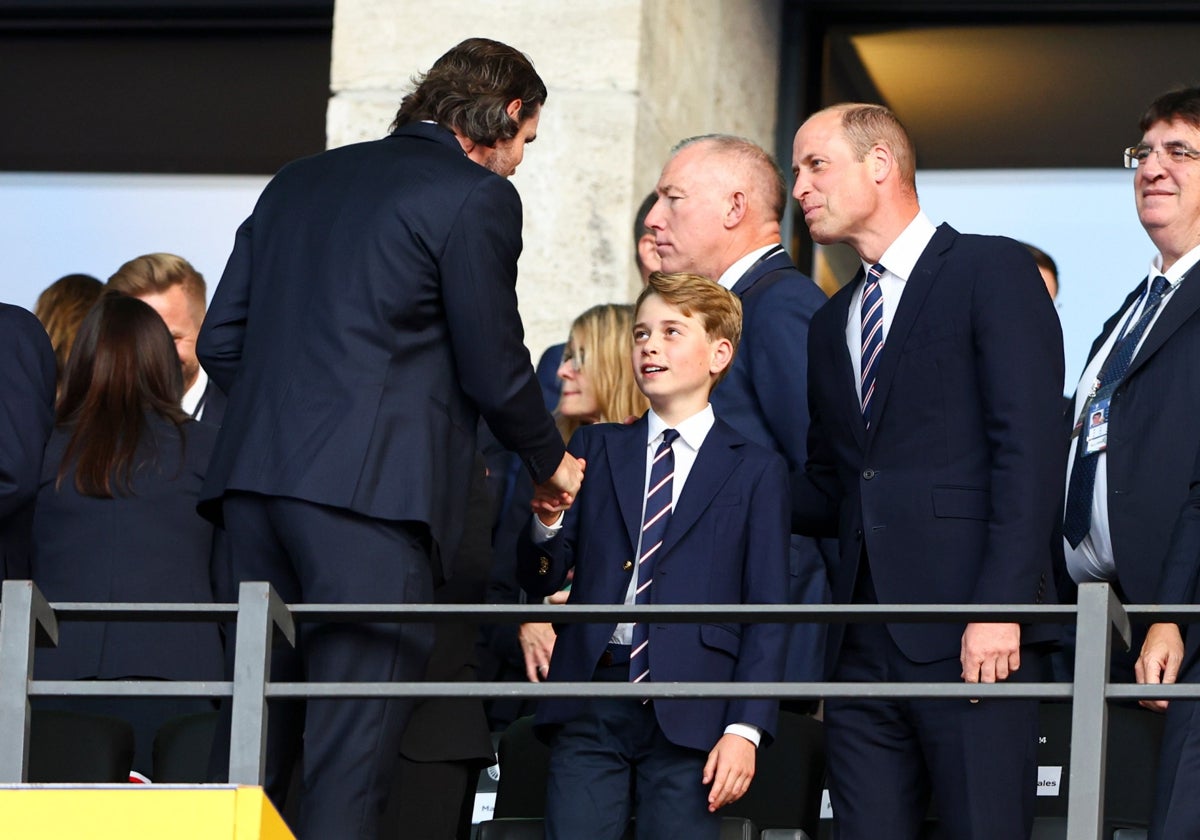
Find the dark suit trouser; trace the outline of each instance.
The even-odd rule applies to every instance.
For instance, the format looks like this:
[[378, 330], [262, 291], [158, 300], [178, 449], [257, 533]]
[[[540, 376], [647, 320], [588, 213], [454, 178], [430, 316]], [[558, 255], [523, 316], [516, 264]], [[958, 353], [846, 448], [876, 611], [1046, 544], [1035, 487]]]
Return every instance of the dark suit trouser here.
[[1169, 702], [1157, 777], [1153, 815], [1149, 834], [1150, 840], [1197, 840], [1200, 836], [1200, 720], [1200, 702], [1176, 699]]
[[[700, 784], [707, 753], [670, 743], [660, 730], [652, 704], [633, 699], [591, 699], [585, 713], [556, 729], [551, 739], [546, 810], [546, 840], [620, 840], [631, 816], [631, 799], [635, 806], [637, 840], [717, 840], [720, 827], [719, 815], [707, 812], [709, 787]], [[594, 681], [627, 682], [628, 663], [597, 668]]]
[[[966, 700], [902, 700], [828, 699], [825, 706], [828, 769], [836, 840], [916, 840], [926, 813], [931, 792], [935, 795], [940, 837], [951, 840], [1020, 840], [1031, 835], [1036, 784], [1037, 700], [988, 700], [973, 704]], [[924, 664], [913, 663], [895, 646], [884, 624], [866, 624], [847, 627], [834, 679], [845, 682], [908, 681], [961, 682], [961, 665], [957, 659]], [[1011, 679], [1036, 679], [1038, 669], [1022, 650], [1022, 667]]]
[[[412, 603], [433, 601], [427, 529], [421, 524], [380, 520], [299, 500], [234, 493], [224, 500], [224, 514], [230, 542], [232, 573], [236, 581], [269, 580], [286, 603]], [[292, 767], [303, 734], [303, 791], [297, 835], [304, 840], [331, 840], [335, 838], [376, 838], [403, 731], [414, 702], [406, 700], [308, 700], [302, 716], [284, 706], [277, 715], [273, 705], [268, 723], [267, 791], [281, 811]], [[408, 682], [421, 680], [433, 637], [429, 624], [299, 624], [299, 649], [274, 648], [271, 679], [285, 681], [304, 678], [316, 682]]]

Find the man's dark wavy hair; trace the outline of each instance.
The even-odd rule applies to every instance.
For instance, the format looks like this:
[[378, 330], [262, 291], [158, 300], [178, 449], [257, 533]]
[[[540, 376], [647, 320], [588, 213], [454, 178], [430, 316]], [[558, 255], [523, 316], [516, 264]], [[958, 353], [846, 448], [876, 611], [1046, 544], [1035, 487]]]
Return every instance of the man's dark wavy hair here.
[[1173, 90], [1159, 96], [1149, 107], [1140, 120], [1139, 127], [1144, 134], [1154, 123], [1162, 121], [1167, 122], [1180, 121], [1200, 130], [1200, 86]]
[[[506, 44], [483, 38], [471, 38], [460, 43], [439, 58], [427, 72], [414, 78], [415, 90], [403, 98], [392, 128], [427, 120], [456, 131], [476, 143], [489, 146], [514, 137], [520, 123], [534, 115], [547, 98], [547, 90], [527, 56]], [[510, 118], [505, 109], [512, 100], [520, 100], [522, 104], [517, 120]]]

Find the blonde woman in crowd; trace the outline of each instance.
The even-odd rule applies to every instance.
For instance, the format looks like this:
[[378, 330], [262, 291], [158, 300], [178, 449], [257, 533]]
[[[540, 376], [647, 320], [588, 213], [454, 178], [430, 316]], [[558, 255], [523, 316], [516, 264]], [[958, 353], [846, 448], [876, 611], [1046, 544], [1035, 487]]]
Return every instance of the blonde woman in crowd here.
[[[558, 371], [561, 391], [554, 417], [565, 442], [582, 425], [607, 422], [624, 422], [645, 413], [649, 404], [635, 383], [630, 357], [633, 322], [633, 306], [622, 304], [600, 304], [585, 311], [574, 320]], [[519, 662], [529, 680], [539, 682], [550, 659], [554, 641], [554, 630], [550, 623], [525, 623], [516, 634], [510, 624], [485, 628], [485, 647], [496, 660], [493, 664], [495, 679], [514, 678], [520, 671]], [[516, 484], [496, 529], [490, 602], [520, 603], [524, 598], [515, 579], [515, 543], [520, 528], [528, 528], [532, 487], [522, 472], [518, 472]], [[493, 727], [502, 726], [521, 714], [519, 710], [502, 708], [510, 700], [502, 699], [493, 704], [491, 714]], [[564, 603], [570, 591], [564, 590], [547, 600], [552, 603]]]

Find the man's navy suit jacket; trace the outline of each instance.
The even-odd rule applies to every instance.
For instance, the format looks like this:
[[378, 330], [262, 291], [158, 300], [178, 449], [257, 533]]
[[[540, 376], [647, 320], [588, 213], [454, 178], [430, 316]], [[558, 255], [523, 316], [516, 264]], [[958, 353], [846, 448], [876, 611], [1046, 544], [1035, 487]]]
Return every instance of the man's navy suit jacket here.
[[[878, 370], [870, 430], [864, 424], [845, 333], [851, 298], [863, 274], [837, 293], [812, 321], [809, 353], [811, 425], [807, 478], [794, 486], [795, 526], [812, 531], [837, 532], [841, 559], [830, 581], [835, 603], [852, 602], [863, 547], [879, 603], [1040, 603], [1054, 600], [1051, 554], [1062, 484], [1061, 410], [1064, 369], [1061, 329], [1053, 306], [1028, 253], [1011, 239], [960, 234], [943, 224], [925, 249], [908, 280], [886, 339]], [[915, 663], [959, 657], [963, 623], [887, 625], [898, 648]], [[1024, 628], [1022, 643], [1054, 636], [1048, 624]], [[841, 634], [835, 625], [829, 657], [835, 663]]]
[[[229, 398], [202, 500], [213, 503], [232, 490], [300, 499], [380, 519], [427, 522], [444, 566], [452, 559], [463, 525], [480, 412], [504, 447], [519, 454], [536, 481], [546, 481], [558, 466], [565, 448], [545, 408], [524, 341], [515, 292], [522, 220], [520, 198], [511, 183], [467, 158], [452, 132], [433, 124], [419, 123], [402, 127], [385, 139], [335, 149], [289, 164], [267, 185], [250, 218], [242, 226], [198, 340], [198, 356], [206, 371]], [[217, 516], [217, 505], [205, 504], [206, 512]]]
[[221, 426], [228, 400], [226, 394], [210, 379], [207, 384], [202, 399], [202, 409], [197, 420], [217, 428]]
[[[1135, 355], [1110, 404], [1108, 444], [1106, 459], [1109, 526], [1118, 579], [1127, 598], [1133, 603], [1172, 603], [1188, 597], [1173, 584], [1164, 589], [1164, 569], [1173, 527], [1187, 498], [1193, 477], [1193, 462], [1200, 454], [1200, 268], [1193, 268], [1166, 302]], [[1087, 356], [1090, 361], [1122, 321], [1121, 317], [1144, 288], [1144, 279], [1106, 322]], [[1073, 600], [1074, 591], [1067, 591], [1063, 598]]]
[[[651, 602], [656, 604], [785, 603], [788, 541], [788, 492], [785, 465], [779, 456], [750, 442], [718, 418], [700, 449], [676, 505], [656, 560]], [[642, 520], [646, 477], [647, 420], [645, 415], [633, 425], [601, 424], [580, 428], [571, 440], [570, 452], [587, 460], [587, 478], [559, 533], [547, 544], [535, 545], [527, 532], [519, 548], [518, 577], [530, 596], [543, 597], [559, 590], [574, 567], [570, 604], [623, 604], [633, 571]], [[787, 629], [781, 624], [651, 624], [649, 650], [651, 678], [660, 681], [776, 681], [782, 678]], [[654, 705], [660, 727], [672, 743], [708, 752], [730, 723], [747, 723], [764, 729], [764, 746], [776, 726], [777, 700], [737, 698], [729, 700], [656, 700]], [[559, 626], [549, 673], [549, 681], [590, 681], [616, 624], [570, 624]], [[539, 725], [568, 721], [585, 710], [586, 701], [575, 699], [542, 700], [538, 708]]]
[[[742, 300], [744, 325], [741, 343], [727, 377], [714, 389], [711, 399], [716, 414], [749, 439], [781, 454], [786, 460], [791, 477], [803, 472], [807, 458], [808, 411], [807, 351], [808, 333], [812, 317], [827, 301], [826, 295], [812, 280], [797, 269], [786, 252], [781, 251], [750, 267], [731, 289]], [[836, 558], [836, 545], [797, 535], [792, 537], [789, 558], [789, 595], [792, 603], [823, 603], [828, 599], [827, 567]], [[798, 623], [791, 630], [793, 641], [786, 668], [787, 680], [822, 680], [824, 664], [818, 659], [825, 639], [822, 626]]]
[[818, 286], [795, 267], [787, 253], [782, 251], [752, 267], [734, 284], [732, 291], [739, 296], [743, 306], [743, 337], [729, 373], [714, 390], [711, 399], [716, 415], [752, 441], [780, 453], [787, 461], [790, 475], [804, 470], [807, 454], [806, 436], [808, 427], [807, 372], [804, 362], [810, 320], [828, 299]]
[[27, 579], [32, 548], [30, 532], [44, 449], [53, 426], [56, 381], [54, 353], [45, 330], [33, 314], [19, 307], [0, 303], [0, 578]]

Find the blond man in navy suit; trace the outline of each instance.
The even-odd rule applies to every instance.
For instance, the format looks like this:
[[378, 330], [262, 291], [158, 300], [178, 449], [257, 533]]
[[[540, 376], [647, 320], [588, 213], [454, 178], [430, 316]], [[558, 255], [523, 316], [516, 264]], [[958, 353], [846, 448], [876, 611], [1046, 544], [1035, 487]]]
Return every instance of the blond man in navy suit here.
[[[1053, 600], [1051, 549], [1056, 527], [1063, 353], [1059, 321], [1031, 255], [1013, 239], [960, 234], [948, 225], [935, 226], [918, 206], [912, 141], [894, 114], [880, 105], [844, 104], [816, 113], [797, 132], [793, 152], [794, 192], [812, 237], [817, 243], [847, 242], [860, 256], [864, 268], [815, 315], [809, 332], [810, 426], [808, 466], [793, 488], [795, 526], [839, 537], [840, 557], [831, 574], [832, 599], [839, 603], [1039, 603]], [[932, 791], [945, 836], [961, 840], [1013, 840], [1030, 835], [1035, 790], [1037, 701], [828, 698], [825, 707], [829, 775], [836, 839], [911, 840], [918, 837]], [[836, 625], [831, 631], [830, 664], [835, 681], [993, 681], [1038, 679], [1039, 644], [1052, 637], [1048, 626], [977, 622]]]

